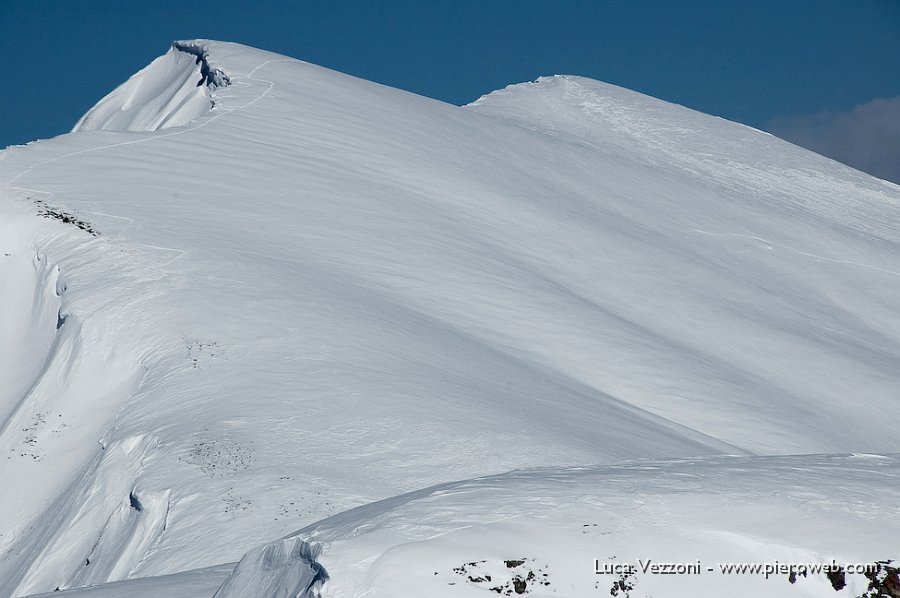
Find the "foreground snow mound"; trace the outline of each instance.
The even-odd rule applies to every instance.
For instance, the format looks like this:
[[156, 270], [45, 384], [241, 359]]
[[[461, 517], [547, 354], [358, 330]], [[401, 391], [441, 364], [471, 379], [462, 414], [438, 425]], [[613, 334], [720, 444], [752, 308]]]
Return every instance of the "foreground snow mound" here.
[[229, 84], [229, 79], [221, 70], [211, 67], [204, 46], [198, 42], [175, 42], [168, 53], [155, 60], [105, 97], [83, 116], [73, 128], [73, 132], [99, 130], [142, 131], [152, 131], [185, 125], [208, 112], [213, 107], [210, 91]]
[[51, 594], [71, 598], [104, 598], [117, 596], [186, 598], [235, 596], [311, 598], [403, 598], [505, 595], [539, 597], [612, 595], [620, 598], [658, 596], [693, 598], [699, 596], [876, 598], [896, 595], [898, 566], [896, 505], [900, 502], [900, 462], [895, 455], [810, 455], [787, 457], [730, 457], [626, 463], [615, 466], [535, 469], [446, 484], [387, 499], [333, 516], [285, 538], [250, 551], [240, 563]]
[[[900, 501], [900, 464], [896, 457], [862, 455], [735, 458], [646, 462], [603, 467], [532, 470], [443, 485], [369, 505], [333, 517], [299, 532], [297, 536], [325, 544], [320, 560], [331, 576], [321, 595], [331, 598], [394, 598], [488, 596], [493, 594], [534, 596], [707, 597], [863, 597], [872, 579], [864, 573], [851, 573], [847, 565], [868, 564], [900, 559], [896, 538], [900, 532], [896, 509]], [[831, 576], [814, 568], [835, 561], [844, 570]], [[759, 572], [736, 572], [729, 565], [763, 565]], [[794, 565], [794, 576], [784, 569]], [[671, 569], [663, 563], [681, 564]]]
[[[121, 88], [93, 116], [115, 130], [80, 132], [0, 153], [0, 261], [4, 306], [0, 391], [5, 421], [0, 438], [0, 597], [166, 575], [239, 560], [248, 550], [347, 509], [437, 484], [518, 469], [709, 456], [900, 451], [900, 305], [900, 189], [750, 129], [595, 81], [559, 76], [501, 90], [466, 108], [454, 107], [235, 43], [183, 42]], [[724, 459], [721, 476], [700, 477], [695, 494], [717, 496], [717, 482], [745, 465]], [[479, 490], [479, 501], [433, 515], [475, 517], [493, 499]], [[653, 469], [634, 470], [634, 488], [653, 483]], [[772, 476], [759, 475], [747, 485], [778, 490]], [[327, 561], [339, 553], [331, 547], [322, 555], [336, 588], [343, 586]], [[815, 493], [825, 473], [798, 484]]]
[[[628, 463], [599, 467], [534, 469], [445, 484], [380, 501], [328, 518], [288, 537], [250, 551], [238, 564], [52, 594], [66, 598], [106, 598], [110, 596], [193, 598], [212, 596], [323, 598], [456, 598], [484, 596], [571, 597], [610, 595], [621, 598], [669, 597], [876, 598], [896, 595], [899, 551], [895, 539], [900, 532], [895, 506], [900, 502], [900, 462], [895, 455], [811, 455], [787, 457], [729, 457]], [[233, 572], [216, 591], [214, 584], [229, 570]]]

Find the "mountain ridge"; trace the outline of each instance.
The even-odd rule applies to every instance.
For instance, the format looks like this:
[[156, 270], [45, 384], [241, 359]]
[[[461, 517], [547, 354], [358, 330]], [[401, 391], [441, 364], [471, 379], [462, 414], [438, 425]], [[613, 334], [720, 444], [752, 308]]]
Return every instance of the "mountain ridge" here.
[[[609, 85], [564, 76], [490, 94], [462, 109], [245, 46], [199, 40], [194, 47], [231, 82], [199, 97], [216, 105], [200, 114], [179, 113], [169, 129], [82, 131], [2, 153], [3, 204], [2, 273], [23, 272], [38, 254], [62, 280], [58, 322], [46, 323], [20, 347], [0, 346], [0, 354], [42, 356], [47, 336], [57, 339], [35, 389], [19, 393], [17, 415], [2, 422], [3, 477], [21, 481], [24, 492], [0, 497], [0, 596], [171, 574], [236, 561], [250, 549], [348, 509], [433, 485], [538, 466], [564, 468], [639, 459], [714, 458], [717, 454], [897, 453], [900, 314], [891, 299], [900, 291], [896, 188], [757, 132]], [[326, 541], [321, 558], [336, 593], [351, 576]], [[165, 90], [205, 77], [193, 53]], [[874, 510], [884, 506], [862, 487], [879, 476], [874, 466], [853, 482]], [[24, 283], [0, 299], [10, 304], [30, 292]], [[168, 110], [168, 100], [150, 110], [151, 120]], [[451, 518], [465, 503], [433, 514]], [[855, 491], [831, 497], [845, 506]]]

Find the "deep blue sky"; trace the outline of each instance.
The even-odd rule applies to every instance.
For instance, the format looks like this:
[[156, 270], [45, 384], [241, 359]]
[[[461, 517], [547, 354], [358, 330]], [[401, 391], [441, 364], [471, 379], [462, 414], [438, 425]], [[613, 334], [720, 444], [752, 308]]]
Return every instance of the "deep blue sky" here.
[[900, 97], [900, 0], [684, 0], [546, 1], [456, 0], [445, 2], [316, 2], [201, 0], [105, 1], [91, 0], [0, 0], [0, 63], [2, 72], [0, 147], [63, 133], [98, 99], [166, 50], [173, 39], [204, 37], [245, 43], [461, 105], [495, 88], [549, 74], [580, 74], [620, 85], [707, 112], [763, 128], [772, 118], [824, 112], [844, 113], [875, 98]]

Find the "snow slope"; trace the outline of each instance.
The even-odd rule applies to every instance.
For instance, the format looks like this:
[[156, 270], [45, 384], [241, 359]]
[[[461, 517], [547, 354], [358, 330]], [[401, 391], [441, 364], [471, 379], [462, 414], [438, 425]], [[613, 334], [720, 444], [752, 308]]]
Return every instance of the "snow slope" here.
[[[897, 509], [893, 458], [877, 462], [830, 456], [777, 458], [773, 455], [900, 452], [900, 306], [900, 189], [749, 128], [576, 76], [552, 77], [494, 92], [464, 108], [455, 107], [244, 46], [202, 40], [182, 42], [98, 103], [68, 135], [0, 152], [0, 332], [0, 480], [0, 597], [127, 580], [126, 590], [224, 596], [254, 585], [256, 572], [285, 566], [284, 588], [309, 581], [294, 566], [326, 569], [325, 595], [419, 595], [420, 575], [437, 573], [428, 592], [477, 592], [446, 567], [483, 543], [485, 558], [555, 559], [553, 595], [581, 595], [596, 578], [587, 543], [563, 550], [576, 519], [619, 517], [635, 530], [610, 549], [638, 557], [661, 528], [643, 525], [634, 495], [656, 495], [651, 514], [681, 513], [679, 526], [662, 534], [684, 559], [772, 554], [802, 557], [890, 558], [886, 516]], [[805, 518], [788, 543], [782, 522], [802, 509], [802, 497], [814, 497], [838, 535], [820, 538]], [[337, 515], [348, 509], [446, 482], [534, 467], [556, 468], [465, 483]], [[627, 482], [604, 485], [613, 463], [636, 459], [659, 465], [623, 466]], [[393, 583], [403, 565], [422, 556], [413, 582]], [[370, 534], [352, 532], [386, 516], [395, 522]], [[784, 501], [770, 497], [787, 478], [796, 490]], [[248, 558], [230, 577], [210, 566], [239, 561]], [[426, 522], [472, 531], [433, 535]], [[297, 539], [250, 551], [304, 527]], [[515, 525], [496, 527], [509, 503]], [[402, 556], [382, 570], [378, 554]], [[729, 537], [706, 534], [725, 522]], [[517, 549], [527, 538], [545, 551]], [[430, 553], [412, 557], [408, 540]], [[104, 595], [112, 585], [72, 595]]]
[[[334, 516], [247, 554], [224, 583], [229, 567], [188, 572], [161, 578], [145, 578], [62, 593], [80, 598], [127, 595], [139, 598], [158, 596], [302, 596], [319, 594], [278, 593], [273, 587], [318, 588], [311, 580], [325, 575], [324, 596], [428, 596], [439, 597], [516, 595], [516, 582], [526, 596], [607, 596], [623, 579], [630, 590], [612, 595], [629, 596], [843, 597], [864, 595], [871, 580], [863, 573], [844, 573], [844, 586], [837, 592], [826, 574], [797, 574], [792, 583], [787, 572], [749, 574], [723, 573], [721, 567], [734, 563], [804, 565], [874, 563], [896, 552], [900, 483], [897, 459], [873, 455], [811, 456], [783, 457], [715, 457], [700, 459], [641, 461], [609, 466], [533, 469], [441, 485], [373, 503]], [[641, 574], [641, 567], [648, 562], [698, 564], [698, 571], [683, 575]], [[595, 573], [595, 558], [602, 566], [633, 566], [634, 574]], [[270, 556], [298, 553], [294, 560]]]
[[[491, 592], [516, 595], [513, 580], [518, 578], [529, 596], [606, 596], [624, 576], [633, 587], [630, 596], [859, 596], [869, 585], [865, 575], [846, 575], [847, 586], [838, 594], [824, 575], [801, 577], [791, 584], [787, 575], [722, 574], [718, 565], [730, 563], [871, 563], [897, 551], [900, 486], [896, 459], [870, 456], [806, 456], [796, 457], [711, 458], [696, 460], [640, 462], [613, 466], [528, 470], [443, 485], [351, 510], [300, 531], [299, 535], [329, 546], [320, 562], [333, 574], [326, 594], [333, 597], [418, 595], [431, 597], [484, 596]], [[605, 564], [627, 564], [639, 570], [642, 562], [701, 564], [699, 572], [683, 575], [651, 574], [595, 574], [594, 558]], [[834, 491], [836, 477], [845, 488]]]

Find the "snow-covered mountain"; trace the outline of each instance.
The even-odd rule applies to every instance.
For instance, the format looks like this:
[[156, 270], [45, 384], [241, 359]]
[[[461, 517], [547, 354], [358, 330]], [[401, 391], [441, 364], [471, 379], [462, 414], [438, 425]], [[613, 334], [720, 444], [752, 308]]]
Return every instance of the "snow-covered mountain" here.
[[[709, 572], [721, 562], [867, 562], [900, 558], [900, 472], [900, 243], [900, 188], [746, 127], [592, 80], [559, 76], [508, 87], [460, 108], [240, 45], [200, 40], [180, 43], [100, 101], [68, 135], [0, 152], [0, 597], [70, 589], [63, 596], [476, 596], [502, 594], [541, 596], [860, 596], [871, 580], [850, 574], [840, 592], [823, 572], [802, 578]], [[596, 574], [597, 563], [702, 562], [702, 575]]]

